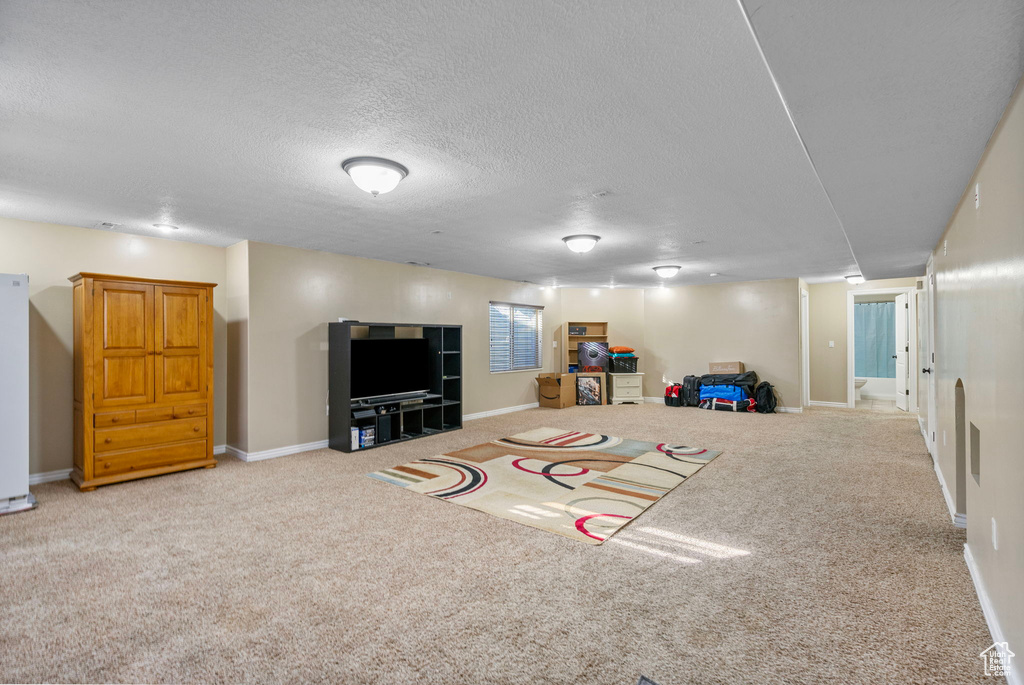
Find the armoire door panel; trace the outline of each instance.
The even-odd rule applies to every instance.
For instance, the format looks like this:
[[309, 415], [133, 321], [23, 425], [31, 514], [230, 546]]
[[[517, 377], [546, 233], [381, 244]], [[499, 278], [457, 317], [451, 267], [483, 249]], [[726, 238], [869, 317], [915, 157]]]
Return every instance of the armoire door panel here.
[[149, 356], [124, 356], [122, 357], [108, 357], [103, 359], [102, 380], [103, 398], [105, 402], [116, 401], [135, 401], [143, 403], [150, 401], [147, 388], [150, 374], [149, 365]]
[[99, 381], [95, 389], [95, 407], [107, 407], [149, 403], [154, 400], [154, 337], [153, 332], [154, 290], [152, 285], [96, 281], [93, 292], [94, 312], [94, 343]]
[[149, 340], [147, 340], [146, 311], [148, 288], [144, 286], [137, 290], [128, 290], [126, 285], [116, 289], [104, 288], [102, 292], [103, 297], [102, 302], [103, 320], [102, 324], [103, 338], [103, 348], [110, 350], [143, 350], [150, 349]]
[[183, 395], [190, 395], [200, 392], [200, 383], [202, 378], [199, 355], [165, 355], [161, 359], [163, 369], [160, 393], [164, 398], [179, 398]]
[[178, 288], [161, 288], [160, 301], [162, 313], [160, 346], [163, 350], [184, 349], [199, 349], [201, 334], [201, 300], [206, 294], [201, 290]]
[[165, 286], [156, 286], [157, 313], [155, 318], [157, 349], [156, 384], [156, 401], [198, 400], [206, 397], [207, 335], [207, 290], [200, 288]]

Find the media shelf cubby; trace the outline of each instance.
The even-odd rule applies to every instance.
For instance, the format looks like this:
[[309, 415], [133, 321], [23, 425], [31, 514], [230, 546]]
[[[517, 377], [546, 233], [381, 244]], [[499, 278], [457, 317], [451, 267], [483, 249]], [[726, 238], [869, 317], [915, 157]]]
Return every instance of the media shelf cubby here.
[[[344, 452], [352, 452], [352, 428], [375, 427], [374, 444], [360, 449], [367, 449], [462, 428], [462, 327], [457, 325], [338, 322], [329, 324], [329, 447]], [[382, 397], [366, 400], [352, 400], [351, 393], [353, 379], [352, 356], [354, 339], [404, 339], [419, 338], [427, 341], [427, 366], [429, 389], [425, 396], [412, 398]], [[395, 365], [408, 362], [395, 359]]]

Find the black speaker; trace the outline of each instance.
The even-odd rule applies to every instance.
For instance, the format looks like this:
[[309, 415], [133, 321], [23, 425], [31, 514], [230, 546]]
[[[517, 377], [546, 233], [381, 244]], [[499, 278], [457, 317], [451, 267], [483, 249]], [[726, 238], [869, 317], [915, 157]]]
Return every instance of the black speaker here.
[[391, 415], [384, 414], [382, 415], [378, 415], [377, 420], [376, 443], [384, 443], [391, 440]]

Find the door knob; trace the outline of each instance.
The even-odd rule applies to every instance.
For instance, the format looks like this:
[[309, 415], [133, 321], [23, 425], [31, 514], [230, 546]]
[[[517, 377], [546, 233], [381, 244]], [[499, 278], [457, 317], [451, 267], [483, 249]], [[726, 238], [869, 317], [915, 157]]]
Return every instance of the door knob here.
[[922, 371], [924, 373], [931, 373], [933, 369], [929, 368], [923, 368]]
[[897, 355], [892, 355], [893, 360], [894, 359], [897, 359], [898, 358]]

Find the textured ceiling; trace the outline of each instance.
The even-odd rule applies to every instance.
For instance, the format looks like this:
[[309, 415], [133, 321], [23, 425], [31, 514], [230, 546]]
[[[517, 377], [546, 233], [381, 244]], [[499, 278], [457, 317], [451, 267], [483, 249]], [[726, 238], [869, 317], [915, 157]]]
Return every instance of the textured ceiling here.
[[[0, 216], [87, 226], [109, 220], [126, 232], [153, 233], [153, 222], [180, 225], [173, 238], [222, 245], [250, 239], [545, 284], [647, 286], [659, 282], [650, 267], [666, 262], [684, 265], [673, 283], [707, 283], [711, 271], [728, 280], [799, 276], [818, 281], [862, 269], [867, 276], [919, 274], [1020, 74], [1020, 16], [994, 0], [981, 19], [948, 9], [920, 20], [931, 3], [911, 2], [923, 14], [893, 10], [890, 3], [829, 3], [827, 12], [811, 0], [749, 3], [747, 10], [825, 188], [819, 183], [738, 2], [629, 2], [324, 2], [112, 0], [5, 0], [0, 12]], [[394, 192], [375, 199], [356, 188], [340, 168], [341, 160], [358, 154], [392, 157], [412, 173]], [[976, 64], [987, 53], [984, 85], [944, 82], [952, 62]], [[580, 231], [604, 236], [596, 250], [582, 257], [568, 252], [559, 238]], [[978, 44], [995, 23], [997, 40]], [[882, 127], [887, 143], [870, 138]]]
[[886, 278], [922, 274], [929, 254], [941, 236], [1024, 70], [1024, 2], [1020, 0], [857, 0], [853, 2], [823, 2], [819, 0], [743, 0], [757, 36], [810, 155], [835, 207], [866, 278]]

